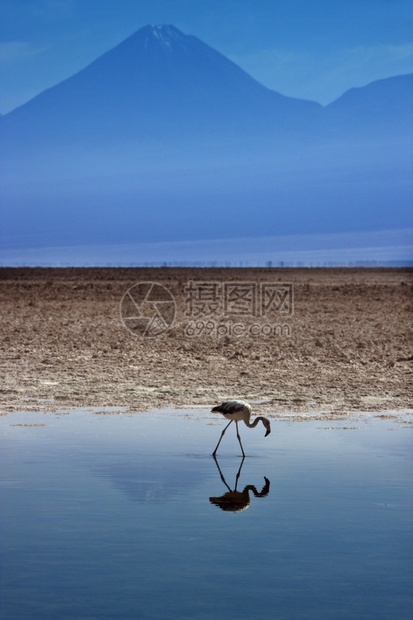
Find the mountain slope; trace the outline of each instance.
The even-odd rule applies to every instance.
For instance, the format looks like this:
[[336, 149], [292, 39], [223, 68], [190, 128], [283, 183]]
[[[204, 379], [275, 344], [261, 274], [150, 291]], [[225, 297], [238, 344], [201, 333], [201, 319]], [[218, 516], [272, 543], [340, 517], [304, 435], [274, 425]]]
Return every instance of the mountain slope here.
[[413, 74], [408, 74], [375, 81], [363, 87], [350, 89], [339, 98], [330, 104], [326, 109], [330, 122], [334, 122], [336, 127], [341, 126], [346, 132], [350, 130], [362, 132], [373, 131], [377, 129], [388, 134], [393, 131], [401, 131], [412, 130], [413, 114]]
[[187, 36], [172, 26], [147, 26], [70, 78], [41, 94], [29, 102], [7, 115], [5, 130], [22, 139], [40, 139], [57, 142], [63, 140], [92, 140], [100, 143], [106, 139], [145, 138], [176, 136], [182, 137], [208, 133], [221, 134], [260, 132], [302, 128], [313, 122], [321, 112], [321, 106], [315, 103], [289, 98], [265, 88], [229, 60], [193, 36]]

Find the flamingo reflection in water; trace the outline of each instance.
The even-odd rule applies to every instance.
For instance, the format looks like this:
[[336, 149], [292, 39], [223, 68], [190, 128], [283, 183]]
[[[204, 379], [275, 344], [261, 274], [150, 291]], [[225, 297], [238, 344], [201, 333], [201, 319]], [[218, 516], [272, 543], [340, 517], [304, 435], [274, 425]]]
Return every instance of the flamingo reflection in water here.
[[222, 473], [217, 460], [214, 455], [214, 459], [216, 464], [222, 481], [229, 491], [219, 497], [210, 497], [209, 501], [220, 508], [221, 510], [229, 512], [240, 512], [246, 510], [250, 505], [250, 492], [252, 492], [255, 497], [265, 497], [269, 494], [270, 488], [270, 481], [264, 476], [265, 483], [261, 491], [259, 493], [254, 485], [246, 485], [243, 491], [238, 491], [237, 488], [238, 482], [245, 457], [243, 457], [236, 477], [235, 487], [233, 491], [227, 483]]

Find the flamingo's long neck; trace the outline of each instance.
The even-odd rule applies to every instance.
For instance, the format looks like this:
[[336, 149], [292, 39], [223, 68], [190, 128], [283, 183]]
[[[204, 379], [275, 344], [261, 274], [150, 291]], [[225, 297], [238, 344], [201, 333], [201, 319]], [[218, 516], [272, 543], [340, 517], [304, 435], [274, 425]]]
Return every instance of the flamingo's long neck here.
[[245, 423], [249, 428], [253, 428], [261, 421], [262, 423], [264, 418], [260, 416], [257, 416], [252, 423], [248, 420], [249, 421], [245, 421]]

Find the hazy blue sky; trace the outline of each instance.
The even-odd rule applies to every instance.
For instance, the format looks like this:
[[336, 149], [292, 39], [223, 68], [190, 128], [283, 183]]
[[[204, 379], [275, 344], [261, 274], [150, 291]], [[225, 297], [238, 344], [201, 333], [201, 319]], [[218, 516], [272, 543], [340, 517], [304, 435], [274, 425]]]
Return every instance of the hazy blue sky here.
[[0, 7], [0, 46], [1, 88], [0, 111], [4, 113], [79, 70], [146, 24], [171, 23], [187, 34], [193, 34], [236, 62], [259, 81], [283, 94], [316, 100], [324, 104], [330, 102], [352, 86], [362, 86], [376, 79], [413, 71], [413, 1], [407, 0], [2, 0]]

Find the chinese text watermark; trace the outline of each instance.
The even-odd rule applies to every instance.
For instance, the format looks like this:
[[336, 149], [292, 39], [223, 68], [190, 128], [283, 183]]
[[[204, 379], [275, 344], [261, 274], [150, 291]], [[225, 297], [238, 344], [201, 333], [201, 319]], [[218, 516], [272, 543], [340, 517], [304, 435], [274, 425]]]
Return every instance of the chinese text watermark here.
[[124, 324], [132, 333], [143, 338], [151, 338], [161, 335], [170, 329], [174, 323], [177, 312], [177, 300], [181, 301], [180, 316], [184, 335], [189, 338], [208, 336], [218, 339], [225, 336], [238, 338], [247, 337], [255, 338], [286, 337], [291, 336], [291, 325], [287, 322], [294, 314], [293, 284], [278, 282], [188, 280], [174, 296], [166, 286], [152, 282], [141, 282], [128, 289], [121, 300], [121, 317]]

